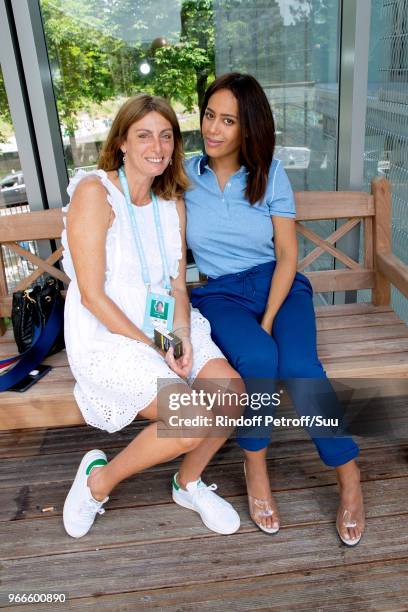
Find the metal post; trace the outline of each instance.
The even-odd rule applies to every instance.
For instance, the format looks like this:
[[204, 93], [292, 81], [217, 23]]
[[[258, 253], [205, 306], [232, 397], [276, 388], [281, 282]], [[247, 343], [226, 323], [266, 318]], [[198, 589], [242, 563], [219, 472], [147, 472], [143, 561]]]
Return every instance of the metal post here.
[[[342, 5], [341, 34], [341, 48], [339, 91], [338, 148], [337, 190], [361, 190], [363, 186], [364, 152], [367, 97], [368, 64], [371, 8], [371, 0], [343, 0]], [[359, 233], [358, 226], [339, 242], [340, 248], [352, 258], [358, 260], [359, 252]], [[340, 301], [351, 302], [356, 300], [356, 291], [346, 293], [345, 299]]]
[[10, 7], [10, 3], [6, 0], [0, 0], [0, 61], [11, 115], [22, 169], [24, 176], [25, 185], [28, 202], [31, 210], [42, 210], [46, 205], [45, 193], [41, 178], [41, 173], [33, 125], [31, 119], [31, 115], [25, 88], [25, 81], [15, 37], [13, 18]]
[[30, 101], [33, 123], [36, 135], [47, 197], [49, 207], [60, 207], [68, 201], [66, 190], [68, 179], [60, 128], [49, 63], [40, 9], [39, 0], [10, 0], [14, 17], [27, 89]]

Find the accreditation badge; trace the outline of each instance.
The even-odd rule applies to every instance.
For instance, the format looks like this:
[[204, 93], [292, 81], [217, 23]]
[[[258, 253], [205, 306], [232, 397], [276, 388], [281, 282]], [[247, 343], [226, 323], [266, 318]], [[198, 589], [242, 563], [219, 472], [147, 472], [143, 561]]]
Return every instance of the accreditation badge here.
[[164, 294], [153, 293], [149, 291], [146, 298], [146, 305], [143, 326], [142, 328], [145, 334], [150, 337], [154, 337], [154, 328], [159, 326], [164, 327], [169, 331], [172, 331], [173, 326], [175, 299], [171, 296]]

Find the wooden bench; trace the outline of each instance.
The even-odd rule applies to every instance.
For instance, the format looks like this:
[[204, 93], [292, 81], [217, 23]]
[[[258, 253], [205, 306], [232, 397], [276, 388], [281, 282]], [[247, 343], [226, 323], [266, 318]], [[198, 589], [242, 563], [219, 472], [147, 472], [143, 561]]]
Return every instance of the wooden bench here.
[[[372, 195], [362, 192], [296, 192], [297, 220], [297, 232], [315, 244], [315, 248], [299, 262], [298, 271], [303, 271], [320, 255], [327, 253], [342, 263], [345, 268], [306, 272], [316, 292], [325, 292], [366, 289], [371, 290], [372, 299], [371, 303], [357, 303], [317, 307], [318, 345], [319, 356], [329, 376], [335, 378], [408, 378], [408, 327], [393, 311], [390, 305], [390, 287], [392, 282], [407, 298], [408, 294], [408, 267], [391, 253], [391, 198], [389, 184], [385, 179], [375, 179], [372, 184]], [[74, 383], [64, 351], [47, 359], [53, 370], [26, 393], [7, 392], [0, 394], [0, 430], [32, 427], [51, 427], [82, 424], [83, 420], [72, 393]], [[68, 283], [66, 275], [53, 265], [62, 257], [62, 247], [44, 260], [24, 249], [18, 242], [59, 239], [63, 226], [62, 212], [59, 208], [46, 211], [0, 217], [0, 243], [38, 267], [36, 271], [18, 284], [17, 289], [24, 289], [44, 272]], [[11, 316], [11, 296], [8, 290], [4, 266], [0, 260], [0, 322], [2, 335], [0, 339], [0, 359], [16, 352], [11, 331], [6, 330], [1, 318]], [[361, 222], [364, 238], [362, 263], [356, 262], [336, 247], [337, 242]], [[303, 222], [342, 219], [346, 221], [325, 239], [321, 238]]]

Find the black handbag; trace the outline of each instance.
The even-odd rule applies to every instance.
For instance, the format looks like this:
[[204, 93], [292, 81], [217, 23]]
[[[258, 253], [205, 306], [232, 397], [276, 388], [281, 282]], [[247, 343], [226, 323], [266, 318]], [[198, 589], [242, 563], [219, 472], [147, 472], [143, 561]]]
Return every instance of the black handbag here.
[[13, 296], [12, 307], [12, 321], [15, 337], [20, 353], [0, 361], [0, 392], [11, 390], [24, 391], [51, 369], [48, 365], [42, 373], [37, 370], [46, 356], [61, 350], [64, 346], [63, 332], [64, 312], [64, 306], [60, 291], [60, 284], [51, 277], [47, 277], [43, 284], [37, 284], [30, 290], [16, 292]]
[[[63, 311], [63, 303], [60, 291], [60, 283], [54, 278], [47, 276], [42, 284], [35, 284], [31, 289], [15, 292], [12, 299], [12, 316], [11, 316], [15, 342], [20, 353], [27, 351], [32, 345], [34, 333], [36, 328], [44, 329], [46, 324], [55, 305], [61, 306], [60, 311]], [[63, 330], [63, 320], [61, 317], [61, 328], [55, 341], [47, 354], [51, 355], [61, 350], [65, 347]]]

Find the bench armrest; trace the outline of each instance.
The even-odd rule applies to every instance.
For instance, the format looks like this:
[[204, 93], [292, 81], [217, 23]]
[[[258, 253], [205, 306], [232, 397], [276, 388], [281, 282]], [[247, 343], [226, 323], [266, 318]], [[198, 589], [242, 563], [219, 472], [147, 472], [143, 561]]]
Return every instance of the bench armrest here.
[[377, 263], [377, 269], [398, 289], [402, 292], [404, 296], [408, 298], [408, 266], [396, 256], [391, 253], [377, 253], [376, 257]]

